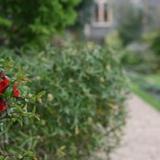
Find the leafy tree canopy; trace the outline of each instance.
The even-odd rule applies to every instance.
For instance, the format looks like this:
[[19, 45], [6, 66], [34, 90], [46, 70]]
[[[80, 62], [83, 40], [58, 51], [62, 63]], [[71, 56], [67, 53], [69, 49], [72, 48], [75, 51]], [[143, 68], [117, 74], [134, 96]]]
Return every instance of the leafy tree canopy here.
[[47, 38], [51, 37], [52, 33], [63, 31], [63, 29], [69, 25], [73, 24], [76, 17], [76, 13], [74, 9], [77, 4], [78, 4], [80, 0], [33, 0], [4, 0], [6, 1], [1, 1], [0, 6], [0, 25], [1, 35], [3, 35], [9, 44], [11, 44], [15, 46], [19, 46], [26, 43], [34, 41], [39, 41], [45, 38]]

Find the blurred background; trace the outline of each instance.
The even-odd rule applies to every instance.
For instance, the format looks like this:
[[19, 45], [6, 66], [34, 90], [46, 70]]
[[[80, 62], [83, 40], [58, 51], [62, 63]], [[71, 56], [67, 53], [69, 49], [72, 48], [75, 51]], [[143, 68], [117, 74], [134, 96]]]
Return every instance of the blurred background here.
[[[0, 112], [0, 159], [5, 160], [146, 160], [152, 157], [152, 160], [160, 160], [160, 116], [159, 116], [160, 104], [160, 0], [44, 0], [0, 0], [0, 70], [20, 84], [20, 89], [23, 94], [22, 99], [17, 99], [17, 104], [7, 92], [5, 95], [0, 94], [0, 98], [7, 102], [8, 110]], [[3, 106], [0, 101], [0, 108]], [[4, 80], [1, 76], [0, 80]]]

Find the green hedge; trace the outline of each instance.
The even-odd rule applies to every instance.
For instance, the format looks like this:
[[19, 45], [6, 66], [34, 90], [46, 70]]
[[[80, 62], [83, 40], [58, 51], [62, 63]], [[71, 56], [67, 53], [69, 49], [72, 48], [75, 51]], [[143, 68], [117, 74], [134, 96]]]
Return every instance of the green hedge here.
[[[73, 160], [88, 159], [92, 152], [101, 146], [102, 148], [101, 139], [104, 133], [99, 128], [105, 128], [105, 134], [108, 138], [107, 139], [105, 148], [107, 152], [110, 152], [117, 143], [119, 136], [120, 129], [124, 122], [124, 109], [123, 104], [125, 87], [124, 89], [124, 75], [121, 69], [121, 66], [116, 56], [112, 52], [112, 50], [90, 45], [87, 47], [80, 45], [74, 47], [70, 45], [60, 49], [49, 47], [39, 53], [38, 56], [28, 56], [35, 51], [25, 51], [29, 54], [23, 54], [22, 58], [16, 56], [8, 50], [1, 50], [1, 59], [2, 57], [7, 65], [8, 63], [8, 57], [13, 56], [11, 60], [13, 64], [11, 68], [16, 68], [28, 75], [30, 91], [29, 95], [33, 98], [30, 103], [31, 107], [28, 108], [28, 112], [35, 113], [40, 119], [22, 119], [20, 120], [23, 125], [19, 126], [16, 122], [7, 127], [8, 120], [3, 125], [4, 129], [1, 131], [0, 142], [2, 155], [8, 155], [8, 159], [17, 160], [24, 156], [29, 159], [48, 160], [56, 159], [65, 160]], [[34, 112], [31, 108], [35, 108]], [[2, 141], [7, 143], [1, 143]]]

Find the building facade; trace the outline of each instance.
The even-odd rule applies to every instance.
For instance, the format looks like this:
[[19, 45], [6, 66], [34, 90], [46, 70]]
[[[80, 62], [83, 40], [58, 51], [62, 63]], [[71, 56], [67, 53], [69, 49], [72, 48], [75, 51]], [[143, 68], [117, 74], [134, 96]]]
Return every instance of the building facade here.
[[113, 13], [112, 4], [110, 0], [94, 0], [94, 3], [92, 7], [91, 8], [92, 15], [91, 17], [90, 24], [86, 24], [85, 27], [85, 34], [87, 38], [87, 39], [91, 39], [97, 41], [103, 41], [108, 32], [109, 32], [113, 29], [114, 23]]
[[103, 41], [107, 34], [114, 30], [119, 24], [119, 18], [123, 20], [123, 8], [124, 10], [126, 6], [127, 8], [127, 3], [136, 7], [138, 7], [142, 8], [143, 12], [144, 20], [143, 18], [144, 24], [144, 30], [151, 30], [155, 29], [160, 28], [160, 19], [158, 18], [160, 14], [160, 0], [94, 0], [94, 3], [91, 8], [91, 16], [90, 23], [86, 24], [84, 29], [85, 35], [87, 39], [92, 40], [99, 41], [99, 42]]

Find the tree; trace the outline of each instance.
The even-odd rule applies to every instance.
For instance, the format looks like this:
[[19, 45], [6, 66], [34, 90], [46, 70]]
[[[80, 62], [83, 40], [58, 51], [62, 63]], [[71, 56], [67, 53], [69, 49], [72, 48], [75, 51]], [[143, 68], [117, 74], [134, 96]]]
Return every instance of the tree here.
[[117, 26], [120, 37], [122, 40], [123, 45], [126, 45], [131, 42], [139, 38], [142, 32], [143, 26], [143, 11], [142, 9], [137, 7], [130, 2], [128, 1], [124, 2], [123, 1], [122, 5], [120, 4], [117, 10], [118, 14], [117, 19]]
[[20, 46], [26, 43], [33, 42], [40, 42], [46, 38], [48, 38], [47, 39], [51, 37], [53, 33], [63, 31], [63, 29], [69, 25], [73, 24], [74, 21], [76, 17], [76, 13], [74, 9], [74, 7], [78, 4], [80, 0], [41, 0], [6, 0], [0, 2], [0, 29], [4, 36], [12, 46]]
[[159, 46], [160, 39], [160, 31], [155, 32], [157, 33], [155, 37], [153, 39], [151, 43], [151, 47], [155, 54], [159, 57], [160, 57], [160, 44]]
[[90, 22], [92, 12], [91, 11], [92, 8], [94, 3], [94, 0], [81, 0], [81, 1], [77, 7], [76, 8], [78, 15], [78, 19], [77, 17], [76, 22], [74, 26], [78, 28], [83, 28], [85, 24]]

